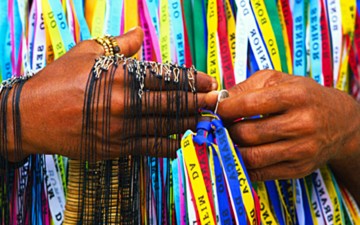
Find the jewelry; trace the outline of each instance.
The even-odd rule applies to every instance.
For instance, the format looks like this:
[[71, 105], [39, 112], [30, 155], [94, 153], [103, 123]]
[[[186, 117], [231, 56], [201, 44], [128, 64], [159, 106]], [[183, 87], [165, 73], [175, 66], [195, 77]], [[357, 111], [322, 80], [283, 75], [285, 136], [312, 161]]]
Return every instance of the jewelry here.
[[104, 52], [105, 56], [109, 56], [110, 54], [109, 46], [107, 45], [104, 39], [104, 37], [97, 37], [95, 40], [96, 42], [103, 46], [104, 50]]
[[105, 52], [105, 56], [113, 56], [120, 53], [120, 47], [119, 47], [117, 42], [115, 38], [114, 37], [109, 35], [104, 35], [106, 36], [100, 37], [95, 38], [95, 41], [101, 45], [103, 46]]
[[197, 73], [197, 71], [194, 65], [192, 65], [187, 74], [187, 78], [188, 78], [189, 85], [193, 93], [197, 92], [196, 91], [196, 88], [195, 77]]
[[11, 89], [13, 86], [15, 84], [23, 80], [27, 80], [33, 76], [35, 74], [31, 72], [28, 72], [24, 75], [19, 77], [15, 76], [12, 77], [6, 80], [3, 80], [0, 85], [0, 95], [2, 94], [3, 90], [7, 88]]
[[110, 36], [108, 36], [110, 40], [113, 47], [113, 51], [115, 55], [116, 54], [120, 53], [121, 50], [115, 38], [116, 37]]

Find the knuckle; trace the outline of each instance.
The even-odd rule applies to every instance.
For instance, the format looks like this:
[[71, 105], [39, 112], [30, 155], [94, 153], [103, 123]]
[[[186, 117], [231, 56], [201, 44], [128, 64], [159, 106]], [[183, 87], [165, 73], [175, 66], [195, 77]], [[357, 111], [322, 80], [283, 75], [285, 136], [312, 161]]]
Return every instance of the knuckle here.
[[292, 157], [297, 160], [315, 158], [317, 155], [317, 144], [311, 141], [307, 141], [302, 144], [298, 145], [293, 151], [291, 151], [293, 156]]
[[85, 52], [89, 54], [91, 54], [95, 57], [99, 57], [97, 56], [104, 51], [102, 46], [99, 44], [95, 42], [97, 41], [91, 40], [83, 40], [85, 41], [81, 41], [78, 45], [77, 43], [76, 48], [82, 49], [81, 50], [81, 52]]
[[240, 97], [240, 101], [241, 101], [239, 105], [242, 109], [246, 110], [247, 109], [251, 109], [253, 105], [258, 105], [259, 99], [251, 97], [252, 96], [245, 96], [241, 98]]
[[290, 96], [293, 98], [297, 100], [299, 100], [307, 97], [308, 91], [308, 86], [305, 82], [305, 81], [302, 77], [294, 76], [288, 84], [289, 84], [288, 86], [290, 90], [289, 90], [292, 95]]
[[252, 169], [256, 168], [260, 168], [261, 166], [261, 161], [262, 157], [261, 156], [260, 151], [257, 150], [255, 146], [244, 151], [243, 157], [244, 161], [248, 168]]
[[287, 86], [287, 90], [286, 92], [288, 96], [291, 100], [293, 105], [298, 105], [300, 106], [306, 103], [309, 95], [309, 91], [311, 91], [306, 83], [306, 79], [302, 78], [304, 77], [293, 76]]
[[245, 81], [232, 87], [229, 91], [231, 92], [229, 93], [240, 93], [245, 91], [246, 90], [245, 85], [246, 87], [246, 79]]
[[303, 167], [302, 173], [302, 177], [304, 177], [310, 174], [316, 170], [317, 169], [315, 165], [316, 164], [311, 163], [309, 164], [308, 164], [304, 166]]
[[309, 110], [303, 113], [302, 114], [301, 118], [299, 122], [300, 122], [300, 126], [302, 127], [304, 134], [312, 134], [316, 132], [318, 128], [317, 124], [318, 122], [316, 118], [316, 113], [311, 110]]
[[317, 156], [318, 154], [318, 143], [315, 141], [310, 141], [307, 143], [306, 154], [304, 155], [308, 157], [306, 158], [313, 158]]
[[265, 176], [264, 175], [263, 171], [259, 170], [250, 170], [249, 173], [249, 175], [251, 179], [251, 181], [263, 181]]
[[288, 167], [290, 167], [289, 170], [292, 171], [293, 175], [290, 177], [295, 178], [299, 178], [304, 177], [308, 175], [312, 172], [314, 171], [314, 166], [310, 163], [293, 163]]
[[266, 77], [264, 84], [264, 87], [268, 87], [275, 86], [279, 84], [279, 81], [281, 81], [283, 77], [283, 74], [277, 71], [271, 70], [264, 70], [265, 74], [264, 74]]
[[277, 74], [278, 72], [274, 70], [268, 69], [263, 69], [265, 70], [260, 70], [253, 74], [253, 76], [258, 77], [258, 76], [264, 78], [268, 79], [269, 78]]
[[307, 101], [307, 93], [308, 93], [307, 89], [304, 85], [300, 85], [293, 89], [295, 93], [294, 99], [295, 99], [297, 104], [302, 105], [306, 103]]
[[249, 85], [251, 86], [250, 81], [248, 80], [246, 80], [230, 88], [229, 91], [230, 96], [237, 95], [235, 94], [241, 93], [247, 90]]
[[312, 148], [310, 143], [306, 142], [298, 146], [296, 150], [294, 151], [296, 159], [300, 159], [312, 157], [313, 155], [313, 153]]
[[78, 47], [81, 48], [86, 49], [94, 47], [94, 41], [92, 40], [84, 40], [77, 44]]
[[[264, 77], [265, 75], [266, 77], [266, 71], [268, 70], [259, 70], [257, 71], [250, 76], [248, 80], [251, 80], [260, 78], [260, 79]], [[247, 80], [244, 81], [247, 82]]]
[[230, 128], [230, 133], [235, 137], [234, 139], [241, 145], [243, 145], [250, 142], [249, 137], [249, 132], [250, 134], [248, 127], [242, 124], [240, 124], [238, 123]]
[[238, 125], [240, 124], [237, 124], [230, 126], [228, 129], [230, 135], [233, 141], [240, 146], [242, 145], [241, 134], [242, 132], [240, 127], [242, 127]]

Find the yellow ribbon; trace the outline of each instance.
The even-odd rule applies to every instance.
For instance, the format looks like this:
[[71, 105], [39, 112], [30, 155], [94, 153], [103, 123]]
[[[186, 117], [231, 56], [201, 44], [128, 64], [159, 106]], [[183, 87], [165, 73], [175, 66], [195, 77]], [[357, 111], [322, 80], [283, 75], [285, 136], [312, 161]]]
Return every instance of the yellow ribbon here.
[[342, 217], [343, 218], [341, 214], [340, 199], [339, 199], [332, 179], [331, 176], [329, 168], [326, 166], [319, 169], [322, 175], [323, 179], [325, 183], [326, 189], [327, 189], [331, 199], [331, 202], [334, 208], [334, 214], [333, 222], [334, 220], [334, 225], [339, 225], [344, 224], [344, 221], [342, 221]]
[[271, 59], [275, 70], [282, 71], [280, 56], [276, 39], [270, 20], [265, 4], [263, 0], [251, 0], [251, 3], [259, 26], [261, 31]]
[[91, 34], [94, 38], [102, 36], [104, 33], [105, 16], [106, 4], [106, 0], [97, 0], [93, 14], [92, 22], [91, 27]]
[[171, 62], [170, 40], [170, 20], [168, 6], [168, 1], [166, 0], [161, 0], [160, 3], [160, 45], [162, 58], [163, 62]]
[[[233, 145], [230, 145], [235, 164], [235, 167], [238, 175], [238, 179], [240, 184], [240, 188], [242, 196], [248, 219], [250, 220], [250, 224], [257, 224], [257, 222], [254, 200], [250, 186], [249, 180], [247, 178], [243, 167], [242, 166], [238, 157], [235, 149]], [[226, 134], [228, 143], [232, 143], [232, 141], [230, 138], [230, 134], [229, 136], [228, 131], [226, 131]]]
[[342, 51], [342, 64], [341, 62], [339, 77], [336, 86], [337, 89], [340, 90], [347, 92], [349, 91], [349, 74], [348, 67], [349, 57], [349, 53], [353, 39], [355, 26], [355, 19], [356, 1], [354, 0], [341, 0], [340, 3], [342, 19], [343, 35], [344, 40], [345, 38], [344, 45]]
[[85, 18], [87, 22], [89, 28], [91, 28], [92, 27], [93, 17], [95, 9], [96, 1], [98, 0], [86, 0], [85, 3]]
[[204, 180], [201, 169], [200, 164], [197, 157], [195, 147], [193, 143], [193, 134], [189, 134], [188, 136], [181, 140], [181, 144], [184, 160], [186, 167], [188, 175], [193, 191], [194, 196], [193, 197], [198, 211], [200, 223], [203, 224], [213, 224], [215, 220], [213, 215]]
[[138, 13], [138, 2], [135, 0], [124, 0], [124, 32], [126, 32], [135, 27], [138, 26], [139, 22]]
[[285, 23], [285, 19], [283, 13], [281, 1], [278, 1], [277, 6], [278, 4], [278, 10], [280, 22], [282, 29], [282, 34], [283, 34], [285, 50], [288, 73], [291, 74], [293, 73], [292, 60], [292, 56], [290, 47], [288, 34], [287, 32], [287, 28]]
[[207, 17], [208, 37], [208, 41], [207, 62], [207, 73], [211, 76], [215, 78], [219, 85], [217, 86], [219, 91], [222, 85], [220, 77], [218, 59], [217, 37], [218, 17], [216, 0], [209, 0], [208, 3]]
[[278, 224], [278, 223], [275, 216], [274, 216], [272, 211], [271, 208], [269, 199], [265, 184], [264, 182], [257, 182], [257, 193], [259, 197], [260, 203], [260, 207], [261, 213], [260, 211], [261, 216], [261, 220], [262, 224]]
[[[225, 8], [227, 23], [227, 27], [228, 33], [227, 31], [228, 37], [228, 39], [230, 50], [233, 65], [233, 67], [235, 63], [236, 51], [236, 38], [235, 33], [236, 35], [236, 29], [235, 18], [232, 11], [231, 5], [229, 0], [226, 0], [225, 3]], [[243, 54], [245, 54], [244, 52]]]
[[[54, 59], [56, 59], [66, 53], [66, 49], [62, 39], [60, 31], [57, 24], [56, 23], [55, 16], [48, 1], [49, 0], [42, 0], [42, 6], [45, 24], [46, 32], [48, 36], [49, 34], [49, 40], [51, 41], [52, 45], [52, 49], [54, 53]], [[50, 57], [49, 60], [51, 61]], [[51, 42], [46, 42], [49, 43]], [[48, 55], [49, 56], [50, 52]]]

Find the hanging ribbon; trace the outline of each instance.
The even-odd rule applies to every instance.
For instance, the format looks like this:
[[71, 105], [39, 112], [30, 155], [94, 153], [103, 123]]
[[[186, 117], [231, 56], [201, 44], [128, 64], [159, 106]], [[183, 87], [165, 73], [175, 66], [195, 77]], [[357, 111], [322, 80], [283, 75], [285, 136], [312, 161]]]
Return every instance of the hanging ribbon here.
[[[31, 5], [21, 0], [0, 1], [0, 72], [1, 80], [32, 71], [37, 72], [72, 48], [77, 42], [105, 34], [117, 35], [141, 24], [145, 33], [143, 47], [137, 58], [190, 65], [194, 64], [200, 71], [205, 71], [219, 82], [219, 89], [228, 88], [244, 80], [259, 69], [273, 69], [302, 76], [311, 76], [320, 84], [350, 92], [356, 98], [360, 99], [360, 77], [358, 68], [360, 49], [360, 25], [358, 1], [337, 0], [333, 1], [316, 0], [292, 1], [286, 0], [274, 1], [252, 0], [203, 0], [199, 1], [177, 0], [121, 0], [117, 1], [105, 0], [98, 1], [92, 0], [34, 0]], [[360, 213], [350, 193], [339, 184], [329, 168], [324, 166], [311, 175], [301, 179], [258, 183], [251, 183], [248, 177], [238, 149], [233, 144], [220, 119], [208, 112], [211, 121], [199, 122], [196, 133], [188, 132], [182, 138], [182, 148], [178, 151], [175, 159], [145, 157], [136, 167], [138, 196], [139, 218], [147, 224], [235, 223], [240, 224], [316, 224], [360, 224]], [[37, 156], [30, 159], [29, 163], [20, 169], [14, 170], [6, 185], [10, 201], [9, 212], [11, 221], [26, 221], [25, 224], [60, 224], [64, 218], [65, 202], [68, 185], [67, 174], [67, 159], [60, 156]], [[1, 199], [6, 195], [0, 193]], [[53, 195], [55, 188], [58, 192]]]

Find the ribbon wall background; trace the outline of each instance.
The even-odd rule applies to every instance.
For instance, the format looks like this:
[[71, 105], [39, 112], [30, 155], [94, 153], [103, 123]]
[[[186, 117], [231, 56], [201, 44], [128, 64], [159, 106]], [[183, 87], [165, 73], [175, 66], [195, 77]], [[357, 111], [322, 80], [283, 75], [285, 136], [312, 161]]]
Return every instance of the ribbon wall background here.
[[[360, 76], [359, 72], [360, 36], [360, 2], [352, 0], [195, 0], [52, 0], [0, 0], [0, 74], [2, 80], [32, 71], [36, 72], [63, 55], [78, 42], [106, 34], [119, 35], [136, 26], [141, 26], [145, 34], [142, 50], [135, 56], [141, 60], [175, 63], [188, 66], [195, 65], [197, 69], [205, 72], [216, 79], [220, 84], [219, 88], [229, 88], [242, 81], [258, 70], [273, 69], [296, 75], [311, 77], [322, 85], [348, 92], [360, 101]], [[253, 224], [360, 224], [360, 213], [348, 192], [338, 183], [328, 167], [321, 168], [308, 177], [302, 179], [251, 184], [247, 176], [245, 187], [249, 192], [239, 196], [242, 203], [237, 205], [235, 198], [237, 191], [230, 188], [231, 179], [221, 172], [222, 156], [216, 148], [207, 146], [207, 154], [202, 156], [209, 160], [207, 169], [202, 168], [198, 171], [205, 183], [195, 191], [196, 184], [188, 175], [192, 163], [198, 166], [200, 155], [194, 155], [183, 146], [174, 160], [161, 158], [148, 159], [142, 168], [149, 177], [145, 196], [151, 196], [141, 210], [141, 216], [147, 224], [188, 224], [194, 221], [205, 224], [207, 214], [201, 214], [201, 202], [191, 202], [196, 193], [210, 193], [206, 179], [215, 180], [217, 190], [223, 185], [228, 188], [226, 192], [214, 192], [204, 200], [209, 210], [210, 223], [231, 221], [235, 218], [239, 225], [249, 221]], [[32, 156], [23, 167], [13, 171], [11, 176], [2, 180], [11, 183], [10, 190], [1, 189], [0, 205], [6, 204], [4, 195], [10, 195], [11, 210], [7, 212], [1, 208], [0, 224], [6, 224], [5, 215], [10, 212], [12, 224], [62, 224], [66, 205], [68, 158], [50, 155], [42, 156]], [[230, 144], [236, 166], [244, 170], [238, 151]], [[22, 207], [27, 199], [31, 199], [31, 208]], [[245, 209], [245, 214], [237, 214], [236, 206]], [[193, 149], [199, 149], [203, 145], [195, 143]], [[224, 133], [215, 133], [219, 138]], [[229, 213], [222, 216], [221, 210]]]

